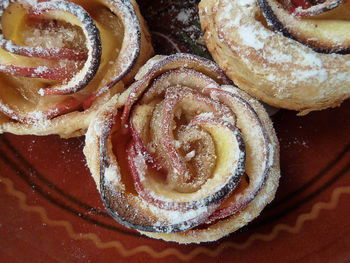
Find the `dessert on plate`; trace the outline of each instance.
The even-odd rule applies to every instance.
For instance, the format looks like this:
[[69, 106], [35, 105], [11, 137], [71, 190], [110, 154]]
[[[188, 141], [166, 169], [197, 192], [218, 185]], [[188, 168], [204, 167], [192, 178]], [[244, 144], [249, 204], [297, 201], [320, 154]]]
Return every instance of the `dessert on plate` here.
[[136, 76], [135, 81], [124, 93], [116, 95], [102, 108], [91, 122], [87, 132], [84, 152], [91, 172], [106, 208], [112, 217], [125, 226], [137, 230], [150, 237], [182, 243], [213, 241], [237, 230], [253, 220], [274, 197], [280, 177], [279, 158], [279, 145], [270, 119], [264, 108], [258, 101], [234, 86], [219, 67], [211, 61], [193, 55], [179, 53], [168, 56], [156, 56], [148, 61], [140, 70]]
[[350, 60], [349, 47], [350, 11], [349, 7], [350, 1], [346, 0], [309, 1], [267, 0], [202, 0], [199, 5], [200, 22], [204, 33], [207, 46], [214, 59], [239, 88], [244, 90], [254, 97], [268, 104], [278, 108], [284, 108], [298, 111], [301, 116], [311, 111], [324, 109], [337, 106], [350, 96]]
[[125, 86], [130, 82], [137, 71], [153, 53], [148, 30], [135, 1], [107, 0], [38, 1], [20, 0], [3, 0], [0, 5], [0, 132], [8, 132], [16, 134], [34, 134], [38, 135], [57, 134], [63, 137], [79, 136], [85, 133], [90, 120], [96, 113], [99, 107], [109, 100], [112, 96], [125, 90]]

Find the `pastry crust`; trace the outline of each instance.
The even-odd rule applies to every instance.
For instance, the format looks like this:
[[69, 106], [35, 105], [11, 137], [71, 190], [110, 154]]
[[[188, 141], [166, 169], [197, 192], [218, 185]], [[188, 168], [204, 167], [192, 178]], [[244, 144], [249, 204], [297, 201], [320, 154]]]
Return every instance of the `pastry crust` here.
[[318, 53], [306, 46], [281, 34], [270, 29], [256, 1], [250, 0], [246, 1], [242, 0], [204, 0], [199, 4], [201, 25], [205, 34], [206, 44], [214, 59], [226, 73], [239, 87], [260, 100], [275, 107], [299, 111], [300, 116], [312, 111], [324, 109], [337, 106], [350, 96], [350, 55], [336, 54], [326, 54]]
[[270, 168], [265, 183], [255, 198], [244, 209], [233, 215], [225, 219], [222, 219], [215, 223], [208, 226], [207, 228], [190, 230], [184, 232], [172, 233], [159, 233], [141, 232], [141, 233], [153, 238], [161, 239], [167, 241], [172, 241], [185, 244], [192, 243], [208, 242], [217, 240], [232, 233], [245, 226], [254, 219], [259, 216], [263, 209], [274, 199], [279, 183], [280, 175], [279, 152], [279, 143], [270, 119], [262, 105], [257, 101], [253, 99], [242, 91], [238, 90], [239, 94], [250, 102], [262, 122], [262, 125], [266, 128], [270, 143], [274, 149], [273, 164]]
[[[34, 80], [21, 77], [12, 76], [5, 73], [0, 73], [0, 78], [4, 79], [2, 83], [3, 88], [15, 90], [13, 96], [3, 92], [0, 96], [1, 103], [9, 109], [19, 109], [24, 112], [28, 109], [34, 117], [34, 119], [24, 121], [13, 119], [10, 113], [5, 114], [0, 112], [0, 133], [8, 132], [20, 135], [30, 134], [39, 135], [57, 134], [64, 138], [84, 135], [91, 120], [96, 114], [97, 110], [109, 100], [113, 95], [118, 94], [124, 91], [126, 86], [130, 83], [140, 67], [153, 55], [153, 49], [151, 43], [151, 38], [145, 21], [141, 15], [138, 5], [135, 1], [126, 2], [103, 0], [90, 1], [92, 4], [105, 9], [110, 8], [111, 12], [110, 14], [114, 13], [118, 20], [119, 25], [108, 25], [110, 29], [105, 29], [103, 23], [103, 18], [99, 18], [98, 27], [100, 27], [101, 37], [109, 30], [115, 27], [115, 33], [119, 39], [119, 52], [114, 50], [113, 45], [109, 40], [101, 39], [102, 43], [102, 59], [100, 67], [95, 76], [86, 87], [79, 91], [72, 94], [64, 95], [55, 95], [43, 96], [37, 93], [34, 85], [40, 84], [38, 80]], [[65, 100], [71, 98], [81, 101], [80, 105], [77, 110], [73, 110], [67, 113], [63, 113], [52, 118], [46, 117], [43, 111], [45, 107], [50, 108]], [[132, 46], [135, 50], [134, 57], [131, 68], [125, 68], [129, 63], [125, 55]], [[78, 0], [72, 1], [85, 7], [89, 13], [93, 10], [89, 3]], [[128, 16], [122, 18], [123, 14], [119, 5], [123, 5], [134, 21], [128, 21]], [[125, 36], [126, 33], [136, 35], [132, 37], [138, 38], [138, 43], [129, 43], [128, 36]], [[30, 105], [24, 107], [16, 105], [23, 103]], [[133, 23], [135, 23], [137, 32], [133, 32]], [[111, 53], [113, 58], [104, 56]], [[27, 92], [26, 85], [30, 85]], [[29, 99], [25, 96], [30, 93]], [[94, 16], [101, 14], [102, 13], [91, 15]], [[109, 47], [104, 47], [105, 43]], [[30, 100], [33, 95], [33, 101]], [[121, 22], [123, 18], [125, 21]], [[131, 29], [124, 29], [127, 27]]]
[[[121, 111], [123, 107], [127, 107], [129, 98], [135, 96], [137, 97], [145, 90], [149, 83], [156, 83], [152, 81], [160, 74], [167, 77], [167, 71], [174, 72], [174, 65], [189, 67], [198, 70], [198, 67], [191, 64], [190, 60], [194, 58], [192, 55], [183, 55], [180, 54], [169, 57], [158, 56], [150, 60], [139, 72], [136, 76], [137, 80], [129, 89], [119, 96], [114, 96], [100, 111], [96, 117], [92, 121], [86, 134], [86, 142], [84, 150], [88, 166], [105, 203], [112, 216], [118, 221], [129, 227], [134, 226], [125, 222], [125, 219], [121, 219], [115, 215], [110, 206], [112, 205], [104, 199], [112, 197], [105, 193], [105, 187], [101, 182], [101, 177], [108, 177], [110, 181], [116, 181], [112, 188], [116, 191], [113, 198], [119, 198], [123, 196], [123, 202], [129, 202], [128, 210], [135, 208], [138, 213], [143, 206], [149, 207], [150, 203], [145, 203], [140, 197], [127, 197], [131, 194], [125, 193], [125, 186], [119, 171], [121, 166], [117, 164], [123, 160], [122, 156], [115, 157], [112, 150], [113, 146], [111, 137], [113, 132], [105, 130], [111, 129], [114, 130], [111, 120], [120, 121]], [[267, 170], [264, 171], [265, 177], [264, 182], [253, 200], [241, 210], [233, 215], [207, 224], [206, 227], [194, 228], [184, 231], [168, 233], [158, 233], [150, 231], [143, 231], [139, 229], [140, 233], [148, 236], [154, 238], [181, 243], [194, 243], [214, 241], [227, 235], [246, 225], [260, 214], [264, 207], [273, 200], [278, 186], [280, 176], [279, 157], [279, 144], [270, 119], [263, 106], [257, 101], [244, 92], [231, 85], [221, 85], [220, 90], [232, 92], [249, 103], [256, 115], [262, 128], [266, 133], [266, 140], [270, 153], [268, 160]], [[113, 177], [110, 173], [106, 176], [106, 166], [108, 166], [108, 172], [117, 171]], [[101, 156], [100, 153], [106, 151], [110, 154], [107, 158], [105, 155]], [[249, 132], [256, 135], [256, 130], [251, 128]], [[147, 217], [147, 213], [140, 213], [141, 217]], [[173, 63], [171, 63], [179, 58], [181, 63]], [[119, 123], [115, 131], [116, 133], [120, 127]], [[189, 57], [188, 63], [183, 62]], [[135, 199], [141, 199], [141, 201], [136, 202]], [[133, 218], [139, 216], [136, 213]], [[181, 81], [179, 86], [184, 85]], [[122, 205], [116, 201], [115, 204]], [[250, 143], [246, 142], [249, 148]], [[106, 159], [110, 160], [106, 164]], [[120, 167], [116, 168], [111, 169], [111, 167]], [[123, 214], [122, 217], [127, 215]]]

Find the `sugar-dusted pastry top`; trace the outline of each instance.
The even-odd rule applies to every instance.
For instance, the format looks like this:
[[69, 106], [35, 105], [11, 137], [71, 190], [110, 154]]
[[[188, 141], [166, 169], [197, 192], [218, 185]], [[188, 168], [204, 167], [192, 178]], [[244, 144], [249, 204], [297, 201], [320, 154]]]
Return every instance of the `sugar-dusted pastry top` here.
[[193, 55], [179, 53], [174, 55], [153, 57], [136, 75], [136, 81], [121, 96], [114, 96], [101, 110], [91, 123], [86, 136], [86, 144], [84, 151], [89, 167], [106, 208], [118, 222], [151, 237], [183, 243], [214, 241], [242, 227], [259, 215], [263, 208], [274, 198], [280, 176], [279, 163], [279, 145], [271, 121], [265, 110], [259, 102], [234, 86], [217, 65], [210, 61]]
[[291, 38], [287, 37], [277, 30], [272, 29], [270, 22], [266, 20], [257, 2], [253, 0], [204, 0], [199, 4], [201, 24], [204, 31], [207, 46], [214, 59], [232, 80], [237, 85], [251, 95], [273, 106], [283, 108], [295, 110], [305, 114], [311, 111], [324, 109], [330, 107], [335, 107], [350, 96], [350, 54], [327, 53], [329, 54], [316, 52], [311, 48]]
[[149, 33], [135, 1], [109, 1], [105, 0], [79, 1], [47, 1], [8, 0], [0, 2], [0, 16], [1, 20], [0, 35], [0, 132], [9, 132], [17, 134], [58, 134], [64, 137], [78, 136], [84, 134], [91, 119], [101, 105], [105, 103], [112, 95], [122, 92], [138, 70], [153, 53]]

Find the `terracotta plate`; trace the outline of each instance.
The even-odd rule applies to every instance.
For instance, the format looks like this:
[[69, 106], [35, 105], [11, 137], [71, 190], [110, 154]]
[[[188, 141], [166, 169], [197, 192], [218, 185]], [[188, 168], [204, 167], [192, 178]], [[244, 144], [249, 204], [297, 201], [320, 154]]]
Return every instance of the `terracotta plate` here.
[[[297, 117], [295, 112], [281, 110], [272, 117], [281, 146], [281, 168], [282, 176], [276, 199], [263, 212], [261, 216], [247, 227], [217, 242], [197, 245], [180, 245], [150, 239], [122, 227], [109, 217], [104, 208], [86, 165], [82, 150], [84, 143], [84, 137], [65, 140], [55, 136], [38, 137], [34, 136], [17, 136], [9, 134], [0, 135], [0, 262], [7, 262], [201, 262], [350, 262], [350, 100], [339, 107], [319, 112], [315, 112], [303, 117]], [[196, 1], [143, 1], [140, 5], [152, 33], [157, 54], [167, 54], [180, 51], [209, 56], [202, 44], [196, 11]]]

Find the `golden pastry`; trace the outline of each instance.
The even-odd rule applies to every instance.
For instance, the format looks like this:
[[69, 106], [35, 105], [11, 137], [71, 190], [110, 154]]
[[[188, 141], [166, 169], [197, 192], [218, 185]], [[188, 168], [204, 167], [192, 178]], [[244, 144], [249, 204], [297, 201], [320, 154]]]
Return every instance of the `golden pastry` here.
[[38, 135], [57, 134], [63, 137], [78, 136], [84, 134], [91, 119], [96, 113], [97, 109], [107, 101], [112, 95], [122, 92], [138, 70], [153, 53], [149, 33], [135, 1], [106, 0], [38, 1], [16, 0], [5, 0], [0, 3], [0, 16], [1, 20], [0, 37], [0, 132], [8, 132], [18, 134], [34, 134]]
[[214, 241], [242, 227], [259, 215], [265, 206], [274, 198], [280, 176], [279, 161], [279, 145], [271, 122], [265, 110], [259, 102], [234, 86], [217, 65], [210, 61], [193, 55], [179, 53], [171, 56], [155, 56], [136, 74], [136, 81], [123, 94], [114, 96], [100, 111], [92, 121], [88, 129], [84, 151], [89, 167], [106, 208], [114, 219], [126, 226], [135, 229], [150, 237], [183, 243]]
[[[345, 40], [340, 46], [324, 41], [325, 36], [337, 36], [341, 39], [345, 39], [350, 25], [348, 8], [342, 5], [329, 11], [321, 6], [322, 12], [317, 11], [313, 13], [308, 9], [301, 13], [302, 7], [296, 6], [291, 10], [289, 5], [284, 6], [275, 0], [218, 0], [202, 0], [199, 5], [200, 21], [205, 34], [206, 44], [214, 59], [226, 73], [239, 87], [258, 99], [275, 107], [296, 110], [302, 115], [314, 110], [318, 110], [337, 106], [350, 96], [350, 54], [334, 53], [348, 49]], [[340, 16], [343, 11], [348, 13]], [[348, 5], [349, 0], [343, 3]]]

